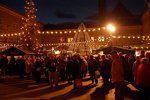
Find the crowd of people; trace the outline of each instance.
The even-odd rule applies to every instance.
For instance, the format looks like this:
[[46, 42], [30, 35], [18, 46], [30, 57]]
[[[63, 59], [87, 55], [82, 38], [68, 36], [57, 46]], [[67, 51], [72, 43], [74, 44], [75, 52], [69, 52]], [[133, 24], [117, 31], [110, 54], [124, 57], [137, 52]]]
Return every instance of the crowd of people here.
[[59, 82], [60, 81], [65, 82], [63, 81], [68, 81], [68, 84], [74, 84], [74, 88], [76, 88], [76, 84], [78, 84], [74, 81], [77, 79], [82, 79], [86, 77], [87, 73], [91, 76], [90, 77], [92, 84], [98, 84], [98, 78], [102, 76], [103, 84], [107, 85], [111, 83], [114, 83], [115, 89], [115, 96], [116, 100], [124, 100], [123, 97], [123, 88], [124, 81], [126, 81], [131, 84], [135, 86], [140, 90], [142, 95], [144, 95], [144, 97], [148, 96], [148, 92], [150, 88], [150, 53], [146, 53], [142, 51], [140, 56], [135, 56], [135, 53], [125, 54], [124, 54], [120, 52], [113, 51], [111, 54], [107, 55], [101, 55], [93, 56], [95, 55], [85, 56], [80, 56], [79, 54], [71, 56], [66, 55], [60, 56], [53, 55], [47, 56], [25, 56], [19, 57], [16, 59], [12, 56], [10, 60], [8, 60], [6, 55], [0, 55], [0, 70], [2, 75], [20, 75], [20, 78], [24, 78], [36, 80], [34, 81], [39, 82], [41, 81], [41, 74], [45, 74], [45, 81], [49, 83], [51, 88], [53, 87], [57, 87]]

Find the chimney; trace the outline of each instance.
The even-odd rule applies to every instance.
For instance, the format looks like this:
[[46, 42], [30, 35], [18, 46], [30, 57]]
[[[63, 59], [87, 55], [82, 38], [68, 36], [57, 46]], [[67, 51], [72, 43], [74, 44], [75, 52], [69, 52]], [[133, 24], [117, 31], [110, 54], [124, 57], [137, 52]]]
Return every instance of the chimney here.
[[98, 11], [99, 15], [99, 19], [100, 23], [104, 23], [106, 19], [106, 0], [99, 0], [98, 4], [99, 8], [99, 13]]

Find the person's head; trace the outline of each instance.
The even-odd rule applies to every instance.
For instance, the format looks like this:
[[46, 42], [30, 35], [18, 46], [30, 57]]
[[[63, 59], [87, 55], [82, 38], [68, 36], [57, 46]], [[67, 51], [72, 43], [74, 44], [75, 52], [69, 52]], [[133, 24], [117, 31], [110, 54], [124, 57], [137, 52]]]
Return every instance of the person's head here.
[[118, 57], [118, 55], [117, 51], [113, 51], [112, 53], [111, 51], [111, 55], [112, 59], [114, 59]]
[[21, 59], [20, 55], [19, 57], [18, 55], [18, 59]]
[[92, 55], [90, 55], [90, 59], [94, 59], [94, 56]]
[[146, 64], [147, 66], [148, 62], [148, 59], [146, 58], [142, 58], [141, 62], [142, 64]]
[[135, 56], [135, 52], [131, 52], [130, 57], [131, 57]]
[[68, 59], [69, 62], [71, 59], [71, 57], [66, 58]]
[[106, 58], [105, 54], [104, 56], [103, 54], [101, 57], [102, 60], [105, 60]]
[[54, 56], [52, 54], [49, 58], [50, 60], [54, 60]]
[[122, 57], [123, 55], [123, 53], [121, 52], [119, 52], [119, 56]]
[[31, 59], [30, 55], [28, 58], [27, 56], [27, 60], [31, 60]]
[[42, 59], [39, 57], [37, 57], [36, 60], [39, 61]]
[[76, 56], [75, 54], [72, 58], [74, 59], [72, 60], [77, 60], [78, 58], [77, 54]]
[[140, 61], [140, 56], [136, 56], [136, 61]]
[[147, 52], [146, 54], [146, 58], [149, 58], [150, 60], [150, 52]]

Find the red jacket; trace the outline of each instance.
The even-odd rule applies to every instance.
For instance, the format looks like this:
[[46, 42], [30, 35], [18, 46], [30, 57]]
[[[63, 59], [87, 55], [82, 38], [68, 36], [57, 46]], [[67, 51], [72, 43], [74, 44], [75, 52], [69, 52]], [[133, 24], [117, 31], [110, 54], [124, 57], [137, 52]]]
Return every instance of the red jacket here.
[[140, 64], [137, 71], [136, 83], [134, 83], [138, 86], [142, 85], [143, 87], [150, 88], [150, 66], [149, 65], [141, 64]]

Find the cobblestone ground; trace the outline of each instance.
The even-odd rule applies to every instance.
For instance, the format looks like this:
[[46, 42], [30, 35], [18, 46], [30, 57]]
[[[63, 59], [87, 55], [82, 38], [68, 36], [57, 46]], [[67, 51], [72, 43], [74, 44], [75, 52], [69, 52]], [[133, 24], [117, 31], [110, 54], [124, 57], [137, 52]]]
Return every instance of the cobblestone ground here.
[[[88, 78], [83, 79], [83, 87], [79, 89], [73, 89], [73, 85], [69, 85], [65, 82], [63, 82], [59, 83], [59, 86], [54, 88], [50, 88], [49, 84], [44, 82], [38, 83], [34, 83], [36, 82], [32, 80], [20, 79], [16, 76], [7, 76], [4, 78], [0, 78], [0, 100], [114, 100], [114, 90], [113, 85], [107, 85], [107, 86], [102, 84], [102, 80], [100, 78], [98, 85], [91, 84], [91, 82]], [[137, 90], [131, 85], [127, 85], [126, 92], [126, 96], [125, 100], [140, 100], [138, 99]]]

